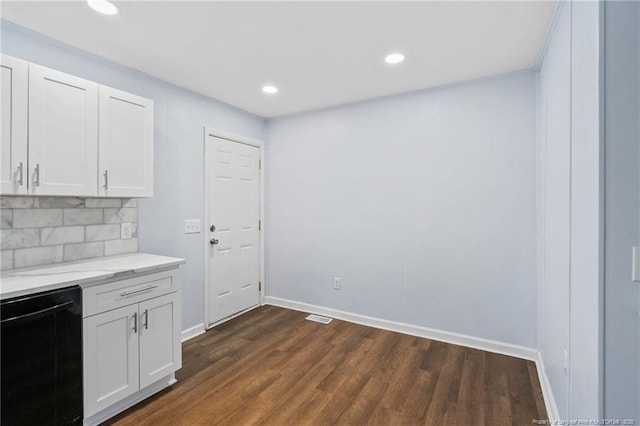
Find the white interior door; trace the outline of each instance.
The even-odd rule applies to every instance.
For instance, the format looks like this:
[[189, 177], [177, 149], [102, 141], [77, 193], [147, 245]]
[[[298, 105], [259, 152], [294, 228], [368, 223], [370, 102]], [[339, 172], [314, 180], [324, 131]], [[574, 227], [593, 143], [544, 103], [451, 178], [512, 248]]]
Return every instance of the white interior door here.
[[206, 225], [207, 240], [209, 241], [209, 277], [208, 323], [212, 324], [230, 316], [259, 304], [260, 296], [259, 280], [260, 274], [260, 151], [258, 147], [207, 135], [207, 151], [206, 166], [208, 170], [208, 180], [205, 190], [209, 191], [209, 221]]

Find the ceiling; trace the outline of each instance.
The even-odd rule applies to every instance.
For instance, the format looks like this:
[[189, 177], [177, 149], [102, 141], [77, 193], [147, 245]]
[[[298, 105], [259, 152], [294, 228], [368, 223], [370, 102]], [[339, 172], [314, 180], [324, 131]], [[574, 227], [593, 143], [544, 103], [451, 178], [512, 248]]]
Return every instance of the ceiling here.
[[[40, 33], [263, 117], [273, 117], [532, 68], [538, 59], [555, 5], [555, 1], [387, 2], [321, 2], [125, 1], [113, 1], [121, 11], [115, 16], [100, 15], [89, 8], [84, 1], [59, 2], [45, 1], [2, 2], [1, 18]], [[385, 55], [396, 51], [404, 53], [407, 59], [401, 64], [389, 65], [384, 62]], [[279, 87], [279, 94], [267, 95], [260, 90], [265, 83]]]

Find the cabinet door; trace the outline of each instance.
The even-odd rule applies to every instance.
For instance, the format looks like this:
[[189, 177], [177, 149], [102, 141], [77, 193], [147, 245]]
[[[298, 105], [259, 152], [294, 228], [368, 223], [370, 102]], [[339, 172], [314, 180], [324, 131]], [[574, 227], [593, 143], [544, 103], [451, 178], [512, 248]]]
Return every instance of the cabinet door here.
[[40, 195], [58, 195], [93, 196], [97, 195], [98, 102], [98, 87], [96, 83], [30, 63], [29, 73], [29, 193]]
[[144, 388], [165, 376], [174, 372], [181, 367], [181, 334], [180, 293], [178, 292], [139, 303], [139, 310], [141, 318], [140, 345], [140, 389]]
[[153, 197], [153, 101], [105, 86], [100, 86], [99, 153], [99, 162], [100, 180], [99, 191], [101, 196], [122, 197]]
[[85, 418], [92, 415], [139, 390], [139, 354], [138, 339], [140, 327], [138, 304], [131, 305], [83, 319], [84, 371], [84, 400]]
[[27, 194], [27, 140], [28, 74], [28, 62], [2, 54], [0, 63], [1, 69], [1, 104], [0, 108], [1, 118], [0, 189], [1, 194]]

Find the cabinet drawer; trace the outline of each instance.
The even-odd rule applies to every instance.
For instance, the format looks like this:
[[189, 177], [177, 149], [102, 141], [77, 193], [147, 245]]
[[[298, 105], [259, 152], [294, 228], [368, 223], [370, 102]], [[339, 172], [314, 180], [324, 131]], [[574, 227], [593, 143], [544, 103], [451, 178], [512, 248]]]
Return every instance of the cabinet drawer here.
[[178, 291], [180, 287], [178, 268], [169, 270], [100, 284], [84, 288], [83, 295], [83, 317], [86, 317], [132, 304], [136, 303], [163, 295]]

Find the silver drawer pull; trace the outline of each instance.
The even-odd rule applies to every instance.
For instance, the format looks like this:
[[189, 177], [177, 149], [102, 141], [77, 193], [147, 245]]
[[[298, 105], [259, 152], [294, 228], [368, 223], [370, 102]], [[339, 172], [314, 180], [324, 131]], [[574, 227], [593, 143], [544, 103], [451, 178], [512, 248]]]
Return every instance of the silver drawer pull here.
[[19, 165], [18, 169], [19, 173], [19, 177], [18, 182], [19, 186], [22, 186], [23, 184], [23, 162], [20, 162]]
[[120, 293], [121, 297], [129, 296], [130, 295], [139, 293], [149, 291], [153, 289], [158, 287], [157, 285], [154, 285], [150, 286], [143, 288]]
[[38, 162], [34, 170], [34, 181], [33, 179], [34, 186], [40, 186], [40, 166]]

